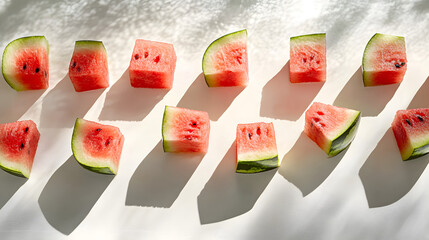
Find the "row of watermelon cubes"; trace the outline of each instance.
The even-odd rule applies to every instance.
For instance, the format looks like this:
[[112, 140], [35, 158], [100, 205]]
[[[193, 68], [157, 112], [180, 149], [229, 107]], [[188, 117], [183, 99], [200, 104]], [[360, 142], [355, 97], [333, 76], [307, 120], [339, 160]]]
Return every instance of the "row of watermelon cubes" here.
[[[48, 87], [48, 54], [49, 48], [47, 40], [42, 36], [20, 38], [13, 41], [4, 50], [2, 66], [4, 78], [12, 88], [19, 90], [42, 89]], [[74, 156], [81, 165], [98, 172], [116, 174], [118, 166], [124, 137], [116, 127], [78, 119], [75, 125], [72, 143]], [[202, 65], [205, 78], [209, 87], [236, 86], [246, 86], [248, 82], [247, 43], [247, 30], [242, 30], [224, 36], [214, 41], [205, 52]], [[354, 137], [361, 112], [318, 103], [307, 109], [305, 133], [314, 141], [330, 156], [336, 155], [348, 146]], [[171, 88], [174, 76], [176, 57], [173, 46], [170, 44], [137, 39], [129, 67], [131, 86], [136, 87], [163, 88]], [[363, 56], [364, 85], [369, 86], [401, 82], [407, 69], [404, 37], [375, 34], [368, 43]], [[163, 122], [163, 149], [168, 152], [194, 152], [205, 153], [208, 147], [209, 123], [208, 113], [182, 108], [166, 107]], [[259, 172], [278, 167], [278, 157], [273, 124], [256, 123], [252, 124], [240, 124], [237, 128], [237, 172]], [[0, 133], [2, 148], [1, 167], [15, 174], [28, 177], [36, 151], [39, 133], [35, 124], [30, 120], [13, 123], [3, 124]], [[77, 92], [109, 87], [108, 78], [107, 53], [101, 41], [77, 41], [69, 69], [69, 76]], [[326, 81], [326, 34], [312, 34], [291, 38], [290, 81], [298, 83]], [[402, 154], [404, 159], [415, 157], [424, 151], [408, 140], [398, 141], [398, 145], [402, 152], [414, 149], [410, 154]], [[411, 130], [403, 123], [397, 132], [397, 139], [408, 139], [413, 136], [402, 133]], [[416, 121], [411, 124], [413, 118], [409, 117], [404, 120], [412, 129], [419, 126]], [[418, 113], [417, 118], [423, 125], [426, 115]]]
[[[44, 36], [31, 36], [17, 39], [8, 44], [3, 53], [2, 72], [5, 80], [12, 88], [18, 91], [26, 90], [45, 89], [49, 88], [49, 44]], [[210, 44], [203, 56], [202, 67], [206, 82], [209, 87], [224, 87], [239, 86], [244, 87], [248, 85], [247, 30], [241, 30], [221, 37]], [[168, 43], [137, 39], [133, 51], [129, 67], [130, 86], [138, 88], [161, 88], [172, 89], [177, 57], [173, 45]], [[368, 43], [364, 51], [362, 63], [364, 86], [372, 86], [397, 83], [402, 81], [407, 68], [405, 41], [403, 37], [381, 34], [375, 34]], [[109, 76], [106, 50], [102, 42], [85, 40], [86, 41], [76, 41], [74, 50], [69, 67], [69, 76], [76, 91], [80, 92], [109, 87]], [[326, 53], [326, 34], [322, 33], [291, 37], [290, 42], [290, 79], [291, 83], [316, 82], [326, 82], [326, 70], [327, 66]]]
[[[124, 137], [118, 127], [98, 123], [78, 118], [75, 123], [72, 139], [72, 150], [75, 158], [79, 164], [88, 169], [102, 174], [117, 174], [124, 141]], [[305, 127], [304, 132], [330, 157], [335, 156], [350, 145], [357, 131], [361, 115], [359, 111], [316, 102], [305, 112]], [[190, 152], [197, 154], [206, 154], [209, 145], [210, 125], [209, 116], [207, 112], [176, 107], [165, 106], [162, 129], [163, 148], [165, 152], [171, 152], [175, 153]], [[238, 124], [236, 132], [236, 172], [243, 173], [255, 173], [273, 169], [279, 167], [279, 161], [274, 127], [273, 123], [259, 123]], [[40, 134], [35, 123], [31, 119], [12, 123], [0, 124], [0, 167], [13, 174], [29, 178], [38, 144]], [[429, 153], [429, 109], [412, 109], [398, 111], [392, 124], [392, 128], [403, 160], [416, 158]]]

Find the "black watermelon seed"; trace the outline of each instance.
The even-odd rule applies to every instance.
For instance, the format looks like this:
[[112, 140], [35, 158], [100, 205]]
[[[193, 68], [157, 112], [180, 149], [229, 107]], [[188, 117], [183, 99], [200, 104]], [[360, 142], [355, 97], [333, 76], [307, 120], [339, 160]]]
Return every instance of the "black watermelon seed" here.
[[110, 140], [109, 138], [106, 142], [106, 146], [110, 144]]
[[194, 126], [198, 125], [194, 122], [194, 123], [191, 124]]
[[138, 55], [140, 54], [137, 54], [134, 56], [136, 60], [138, 60], [140, 56]]
[[27, 133], [29, 129], [29, 127], [26, 127], [24, 131], [26, 132], [24, 133]]
[[73, 69], [76, 65], [76, 62], [73, 62], [71, 66]]
[[400, 68], [402, 66], [400, 64], [396, 63], [395, 66], [396, 68]]
[[252, 139], [252, 135], [253, 134], [249, 133], [248, 134], [249, 139]]
[[406, 121], [411, 127], [411, 123], [409, 119], [406, 119]]
[[46, 71], [44, 73], [46, 79], [47, 75], [47, 72]]
[[36, 68], [35, 72], [38, 73], [40, 69], [38, 68]]
[[405, 62], [402, 62], [401, 65], [404, 66], [405, 64]]
[[422, 122], [424, 119], [419, 115], [417, 115], [417, 118]]
[[96, 131], [101, 131], [101, 128], [97, 128]]
[[23, 69], [24, 70], [26, 70], [27, 66], [28, 65], [24, 64]]
[[24, 143], [21, 143], [20, 148], [23, 149], [24, 147]]

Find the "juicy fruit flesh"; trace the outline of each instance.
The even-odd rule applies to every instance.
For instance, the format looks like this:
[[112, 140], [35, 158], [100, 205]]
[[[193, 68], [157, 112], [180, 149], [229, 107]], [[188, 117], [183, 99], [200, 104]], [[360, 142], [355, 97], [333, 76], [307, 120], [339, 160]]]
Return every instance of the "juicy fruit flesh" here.
[[291, 38], [290, 63], [290, 81], [294, 83], [307, 82], [322, 82], [326, 80], [326, 43], [325, 34], [316, 34], [314, 35], [308, 35]]
[[237, 159], [237, 163], [236, 172], [251, 173], [264, 171], [278, 167], [278, 155], [275, 136], [274, 127], [272, 123], [267, 123], [259, 122], [261, 123], [243, 124], [238, 124], [237, 128], [236, 137]]
[[208, 87], [247, 86], [248, 82], [248, 64], [247, 41], [247, 33], [245, 29], [241, 31], [235, 32], [224, 36], [214, 41], [207, 49], [203, 58], [203, 70]]
[[23, 176], [28, 178], [30, 174], [40, 135], [34, 122], [29, 120], [10, 123], [0, 125], [0, 165], [3, 169], [16, 175]]
[[392, 124], [392, 130], [393, 130], [398, 147], [401, 153], [402, 159], [405, 160], [411, 159], [427, 154], [429, 151], [426, 146], [429, 144], [429, 109], [411, 109], [409, 110], [400, 110], [396, 113], [395, 118]]
[[177, 58], [172, 44], [137, 39], [135, 45], [130, 63], [129, 71], [131, 84], [133, 87], [154, 88], [164, 88], [171, 89], [173, 84], [175, 67]]
[[100, 44], [102, 46], [95, 46], [92, 48], [89, 46], [82, 46], [81, 48], [77, 42], [70, 64], [69, 69], [69, 76], [73, 84], [76, 91], [79, 92], [103, 88], [107, 88], [109, 85], [108, 69], [107, 56], [106, 52], [101, 42], [95, 42]]
[[17, 39], [8, 44], [3, 53], [2, 72], [5, 79], [8, 84], [17, 91], [30, 90], [47, 89], [49, 85], [49, 61], [48, 57], [49, 51], [48, 41], [42, 36], [33, 36], [31, 37], [26, 37]]
[[44, 89], [48, 88], [48, 84], [49, 74], [47, 54], [46, 49], [42, 48], [37, 48], [33, 49], [25, 49], [20, 51], [16, 53], [16, 79], [23, 85], [25, 89]]
[[209, 139], [210, 127], [210, 121], [207, 112], [167, 106], [165, 110], [162, 129], [163, 135], [163, 141], [164, 151], [169, 152], [198, 152], [203, 153], [207, 152]]
[[334, 156], [346, 148], [354, 138], [357, 123], [360, 116], [360, 112], [354, 110], [343, 108], [333, 106], [321, 103], [314, 103], [307, 111], [305, 117], [305, 127], [304, 132], [323, 150], [330, 156]]
[[116, 174], [122, 151], [124, 141], [124, 137], [118, 128], [113, 126], [101, 124], [83, 119], [77, 119], [72, 142], [73, 152], [77, 161], [82, 165], [94, 171], [104, 173], [111, 173]]
[[407, 69], [407, 63], [405, 41], [403, 37], [380, 34], [375, 34], [368, 43], [364, 53], [362, 66], [365, 86], [373, 86], [399, 83], [402, 81]]

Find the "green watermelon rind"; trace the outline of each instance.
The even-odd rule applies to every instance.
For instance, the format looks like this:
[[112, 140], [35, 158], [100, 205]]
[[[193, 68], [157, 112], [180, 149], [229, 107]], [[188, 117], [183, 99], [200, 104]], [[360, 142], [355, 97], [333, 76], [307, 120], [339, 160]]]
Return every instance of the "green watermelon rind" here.
[[78, 118], [77, 117], [74, 127], [72, 139], [72, 151], [75, 158], [78, 163], [83, 167], [94, 172], [101, 173], [101, 174], [116, 175], [117, 173], [117, 168], [116, 170], [111, 167], [107, 166], [96, 166], [90, 165], [85, 161], [84, 157], [84, 153], [78, 151], [77, 148], [77, 144], [79, 144], [80, 126], [85, 123], [86, 120]]
[[333, 157], [335, 156], [344, 150], [350, 145], [353, 140], [355, 136], [357, 131], [356, 131], [360, 121], [361, 116], [361, 112], [356, 110], [356, 114], [355, 118], [352, 123], [345, 128], [344, 129], [340, 134], [332, 140], [328, 150], [327, 153], [329, 157]]
[[211, 55], [213, 49], [214, 49], [228, 43], [235, 41], [235, 40], [243, 38], [243, 34], [246, 41], [247, 39], [247, 31], [248, 30], [244, 29], [242, 30], [227, 34], [213, 41], [208, 47], [205, 52], [203, 56], [202, 63], [202, 68], [206, 83], [209, 87], [217, 86], [213, 83], [217, 80], [212, 78], [208, 73], [207, 75], [207, 68], [211, 63], [207, 59], [209, 55]]
[[236, 171], [238, 173], [255, 173], [262, 172], [274, 169], [279, 167], [279, 162], [278, 155], [275, 156], [257, 160], [252, 160], [248, 161], [239, 159], [237, 162]]
[[84, 48], [94, 50], [100, 50], [100, 49], [106, 52], [106, 49], [102, 41], [92, 40], [79, 40], [75, 42], [75, 50]]
[[165, 140], [166, 138], [166, 132], [168, 129], [167, 125], [168, 123], [169, 118], [168, 113], [169, 113], [168, 109], [172, 107], [168, 106], [165, 106], [164, 111], [162, 123], [162, 130], [163, 148], [164, 152], [170, 152], [171, 150], [170, 146], [169, 141]]
[[[25, 91], [26, 89], [17, 82], [12, 76], [8, 76], [7, 70], [9, 63], [13, 63], [16, 62], [12, 60], [14, 51], [19, 49], [23, 46], [27, 47], [34, 43], [37, 45], [41, 44], [41, 43], [45, 45], [47, 54], [49, 55], [49, 44], [47, 40], [44, 36], [27, 36], [29, 37], [24, 37], [16, 39], [11, 42], [6, 46], [2, 56], [2, 74], [5, 80], [9, 86], [17, 91]], [[14, 66], [9, 66], [12, 67]]]
[[304, 43], [309, 41], [316, 42], [325, 42], [326, 40], [326, 33], [315, 33], [313, 34], [303, 35], [291, 37], [290, 40], [291, 44], [294, 43], [299, 43], [303, 42]]
[[409, 157], [404, 159], [403, 157], [404, 162], [405, 161], [415, 159], [425, 155], [429, 153], [429, 138], [424, 144], [418, 147], [413, 149], [413, 151]]
[[25, 178], [29, 178], [29, 173], [27, 174], [26, 175], [23, 171], [16, 169], [6, 167], [0, 164], [0, 168], [9, 173], [16, 176]]
[[379, 44], [381, 40], [382, 41], [401, 41], [405, 46], [405, 37], [392, 35], [377, 33], [371, 37], [371, 38], [367, 44], [364, 51], [362, 60], [362, 64], [363, 78], [364, 86], [374, 86], [371, 82], [371, 77], [372, 73], [367, 70], [367, 65], [370, 65], [370, 63], [366, 61], [370, 56], [373, 48], [377, 48], [377, 44]]

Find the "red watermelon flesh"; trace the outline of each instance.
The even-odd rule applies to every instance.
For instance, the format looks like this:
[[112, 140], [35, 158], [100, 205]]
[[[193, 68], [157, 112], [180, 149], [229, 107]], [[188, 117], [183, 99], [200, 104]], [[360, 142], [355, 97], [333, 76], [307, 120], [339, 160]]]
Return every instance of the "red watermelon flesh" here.
[[376, 33], [368, 43], [365, 49], [362, 62], [364, 86], [372, 86], [393, 84], [402, 82], [404, 76], [407, 69], [407, 62], [405, 42], [404, 37], [381, 34]]
[[208, 149], [210, 129], [210, 123], [209, 116], [207, 112], [188, 109], [175, 107], [166, 106], [163, 119], [162, 131], [163, 139], [163, 147], [165, 152], [189, 152], [206, 153]]
[[18, 91], [28, 90], [47, 89], [49, 86], [49, 46], [45, 37], [41, 36], [34, 36], [32, 37], [26, 37], [17, 39], [8, 44], [3, 54], [2, 72], [5, 79], [11, 87]]
[[429, 152], [429, 109], [411, 109], [409, 110], [399, 110], [396, 114], [393, 122], [392, 123], [392, 129], [394, 133], [397, 144], [401, 154], [403, 160], [407, 160], [416, 158], [424, 155]]
[[306, 112], [305, 117], [305, 127], [304, 132], [323, 150], [330, 156], [335, 156], [346, 148], [351, 142], [356, 134], [356, 130], [360, 117], [360, 112], [355, 110], [343, 108], [321, 103], [314, 102]]
[[69, 70], [69, 76], [72, 82], [76, 92], [80, 92], [98, 89], [103, 88], [107, 88], [109, 85], [109, 77], [108, 68], [107, 53], [102, 42], [98, 41], [76, 41], [74, 52], [70, 63]]
[[72, 141], [72, 148], [75, 158], [81, 165], [90, 170], [101, 173], [110, 174], [116, 174], [117, 172], [124, 142], [124, 137], [119, 129], [114, 126], [101, 124], [99, 123], [78, 118], [76, 121]]
[[248, 64], [247, 41], [247, 31], [243, 30], [237, 32], [231, 33], [216, 40], [207, 48], [203, 58], [203, 71], [206, 82], [209, 87], [220, 87], [243, 86], [248, 86]]
[[131, 86], [138, 88], [157, 88], [172, 89], [175, 69], [177, 59], [173, 45], [166, 43], [137, 39], [135, 45], [129, 67], [129, 71]]
[[35, 123], [30, 120], [25, 120], [12, 123], [0, 124], [0, 167], [5, 170], [15, 175], [16, 175], [28, 178], [30, 175], [39, 140], [40, 134]]
[[290, 40], [290, 82], [294, 83], [311, 82], [322, 82], [326, 81], [326, 70], [327, 66], [326, 55], [326, 34], [310, 34], [312, 35], [307, 35], [292, 37]]
[[236, 172], [243, 173], [253, 173], [260, 172], [279, 167], [278, 155], [275, 134], [273, 123], [268, 123], [258, 122], [260, 123], [242, 124], [238, 124], [236, 132], [236, 151], [237, 157]]

